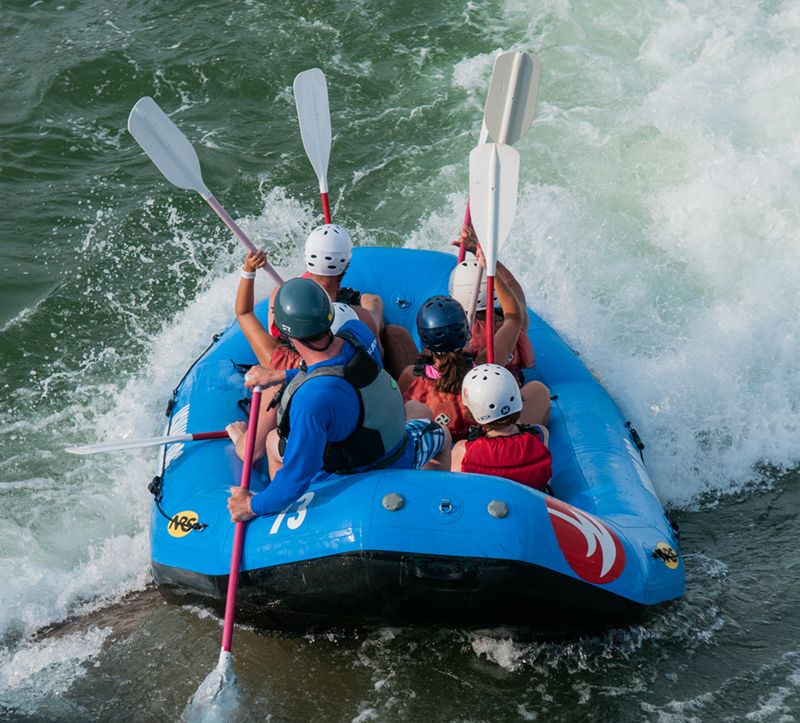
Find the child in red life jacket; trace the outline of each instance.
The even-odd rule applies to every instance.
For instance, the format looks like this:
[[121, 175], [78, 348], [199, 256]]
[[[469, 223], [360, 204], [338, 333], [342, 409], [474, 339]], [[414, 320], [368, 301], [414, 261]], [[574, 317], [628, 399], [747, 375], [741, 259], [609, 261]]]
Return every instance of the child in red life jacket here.
[[452, 449], [451, 470], [456, 471], [501, 476], [538, 490], [543, 490], [551, 478], [551, 455], [547, 445], [549, 435], [545, 426], [538, 424], [518, 424], [519, 418], [525, 418], [522, 396], [517, 382], [508, 370], [496, 364], [484, 364], [473, 369], [465, 377], [461, 393], [462, 402], [479, 425], [467, 440], [458, 441]]
[[[466, 352], [470, 337], [466, 315], [462, 305], [451, 296], [434, 296], [422, 303], [417, 316], [417, 330], [423, 345], [433, 356], [421, 355], [416, 364], [406, 367], [397, 381], [406, 401], [416, 400], [427, 405], [432, 411], [434, 421], [447, 426], [454, 441], [465, 439], [474, 423], [465, 413], [461, 398], [461, 389], [464, 378], [476, 363], [486, 363], [487, 351], [485, 347], [475, 355]], [[495, 336], [494, 343], [496, 358], [507, 359], [519, 339], [523, 313], [514, 291], [497, 275], [497, 294], [504, 313], [503, 323]], [[548, 388], [539, 381], [530, 381], [522, 387], [521, 394], [533, 422], [547, 425], [550, 413], [550, 397]], [[485, 260], [480, 254], [480, 263], [485, 266]]]

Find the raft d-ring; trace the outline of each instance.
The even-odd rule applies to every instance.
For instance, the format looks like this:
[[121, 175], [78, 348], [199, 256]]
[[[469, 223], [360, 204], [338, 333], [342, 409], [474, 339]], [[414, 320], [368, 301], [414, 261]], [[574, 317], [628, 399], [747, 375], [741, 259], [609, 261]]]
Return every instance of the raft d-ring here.
[[450, 494], [448, 497], [439, 496], [435, 496], [430, 499], [428, 508], [434, 519], [441, 524], [451, 524], [457, 522], [461, 517], [465, 508], [463, 501], [458, 496]]
[[394, 308], [398, 313], [408, 313], [414, 308], [415, 296], [409, 289], [401, 288], [395, 290], [395, 291], [390, 298], [389, 304], [390, 308]]

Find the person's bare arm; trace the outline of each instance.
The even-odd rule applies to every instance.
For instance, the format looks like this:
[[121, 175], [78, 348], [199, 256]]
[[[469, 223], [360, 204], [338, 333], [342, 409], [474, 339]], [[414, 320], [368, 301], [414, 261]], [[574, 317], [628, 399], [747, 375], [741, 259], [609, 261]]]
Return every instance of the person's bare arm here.
[[[259, 363], [265, 366], [269, 364], [272, 354], [279, 344], [278, 340], [268, 332], [254, 312], [254, 279], [241, 278], [235, 304], [236, 316], [240, 326], [251, 347], [256, 354]], [[254, 273], [266, 264], [266, 253], [262, 250], [255, 253], [249, 253], [246, 258], [243, 269], [244, 272]]]
[[[495, 363], [505, 365], [516, 345], [521, 331], [522, 319], [521, 305], [515, 295], [500, 276], [495, 276], [495, 288], [503, 313], [503, 324], [494, 336]], [[478, 355], [476, 359], [477, 364], [487, 363], [487, 349], [483, 349]], [[482, 253], [478, 255], [481, 263], [485, 267], [485, 260]]]
[[359, 320], [365, 324], [375, 336], [377, 342], [379, 353], [383, 360], [384, 354], [384, 350], [379, 336], [374, 318], [370, 311], [362, 306], [353, 306], [351, 307], [356, 314]]
[[[521, 286], [512, 273], [498, 260], [496, 266], [496, 277], [502, 278], [503, 280], [512, 291], [519, 301], [521, 306], [522, 320], [521, 328], [522, 332], [527, 334], [529, 326], [529, 319], [525, 294]], [[466, 250], [477, 256], [478, 244], [478, 240], [473, 228], [465, 225], [459, 235], [459, 239], [451, 243], [451, 245], [464, 245]]]
[[456, 472], [462, 472], [462, 463], [466, 450], [466, 440], [461, 440], [456, 442], [452, 449], [451, 456], [451, 471]]
[[402, 372], [398, 380], [398, 385], [402, 393], [405, 394], [406, 390], [410, 387], [413, 382], [414, 378], [413, 371], [414, 367], [412, 365], [406, 367]]
[[496, 263], [496, 278], [501, 278], [515, 295], [520, 304], [521, 314], [522, 318], [521, 329], [522, 333], [527, 334], [530, 325], [526, 300], [523, 289], [512, 273], [499, 261]]
[[384, 325], [383, 319], [384, 307], [382, 299], [378, 296], [374, 294], [365, 293], [361, 295], [361, 306], [365, 309], [372, 315], [377, 331], [376, 335], [379, 339], [382, 334]]

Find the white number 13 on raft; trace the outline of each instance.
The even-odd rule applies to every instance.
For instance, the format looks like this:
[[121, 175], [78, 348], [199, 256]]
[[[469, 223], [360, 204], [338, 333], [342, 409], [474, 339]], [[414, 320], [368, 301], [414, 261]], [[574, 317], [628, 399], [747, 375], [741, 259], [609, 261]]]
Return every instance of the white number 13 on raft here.
[[315, 496], [315, 492], [308, 492], [282, 510], [277, 516], [269, 534], [271, 535], [277, 533], [284, 519], [295, 504], [298, 504], [296, 515], [288, 517], [287, 521], [287, 526], [292, 530], [296, 530], [303, 523], [308, 508]]

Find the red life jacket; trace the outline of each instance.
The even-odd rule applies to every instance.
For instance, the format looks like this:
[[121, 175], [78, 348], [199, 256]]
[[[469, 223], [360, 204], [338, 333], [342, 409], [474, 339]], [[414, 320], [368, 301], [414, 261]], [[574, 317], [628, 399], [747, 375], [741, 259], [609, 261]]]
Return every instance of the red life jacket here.
[[462, 471], [504, 477], [541, 491], [551, 478], [551, 453], [541, 440], [538, 431], [525, 425], [518, 425], [520, 432], [509, 436], [488, 437], [482, 433], [473, 441], [471, 437], [466, 443], [466, 450], [462, 462]]
[[[523, 368], [534, 367], [534, 352], [529, 337], [524, 333], [520, 333], [516, 345], [513, 350], [510, 358], [504, 365], [515, 377], [519, 382]], [[486, 322], [485, 312], [480, 315], [476, 315], [472, 329], [472, 334], [469, 345], [464, 351], [472, 353], [476, 355], [487, 347]], [[494, 319], [495, 335], [505, 321], [499, 311], [495, 309]], [[502, 360], [497, 360], [497, 364], [502, 364]]]
[[299, 368], [303, 360], [299, 353], [292, 347], [281, 345], [274, 350], [271, 356], [268, 368], [276, 370], [283, 370]]
[[432, 410], [435, 421], [447, 426], [454, 442], [466, 438], [471, 427], [475, 426], [475, 422], [468, 418], [466, 409], [462, 405], [460, 394], [453, 394], [437, 391], [436, 386], [436, 379], [428, 376], [426, 372], [428, 366], [426, 362], [431, 361], [431, 357], [420, 356], [414, 368], [414, 380], [403, 395], [404, 401], [415, 399], [428, 405]]

